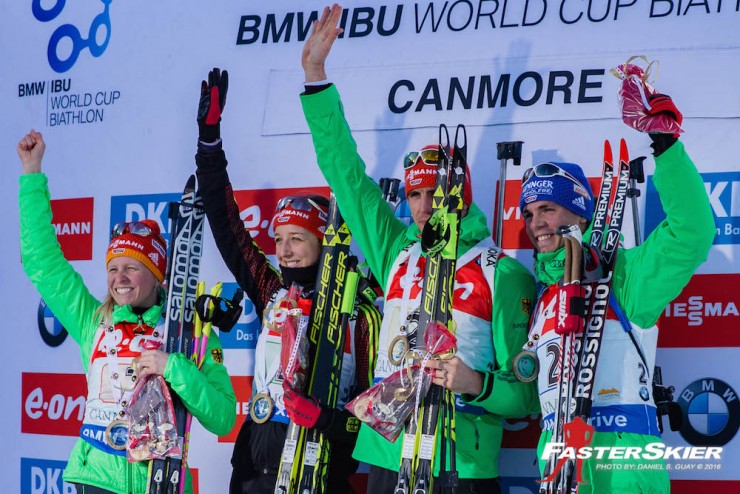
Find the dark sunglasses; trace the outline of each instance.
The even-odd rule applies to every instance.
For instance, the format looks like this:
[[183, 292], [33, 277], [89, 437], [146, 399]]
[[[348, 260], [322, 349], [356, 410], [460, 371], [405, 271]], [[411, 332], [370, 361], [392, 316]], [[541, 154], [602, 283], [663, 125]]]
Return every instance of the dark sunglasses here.
[[525, 171], [522, 180], [523, 185], [533, 174], [540, 178], [547, 178], [557, 176], [563, 177], [571, 181], [585, 190], [589, 190], [581, 182], [572, 175], [556, 165], [552, 163], [541, 163]]
[[129, 233], [139, 236], [145, 237], [154, 234], [153, 230], [145, 224], [140, 222], [120, 222], [115, 224], [111, 232], [111, 239], [112, 239], [124, 234]]
[[293, 209], [309, 212], [314, 208], [324, 213], [324, 209], [319, 206], [314, 200], [306, 196], [287, 196], [280, 199], [277, 204], [276, 211], [280, 211], [289, 206]]
[[410, 168], [415, 165], [420, 157], [424, 163], [430, 165], [437, 165], [439, 158], [439, 153], [438, 149], [428, 149], [418, 152], [409, 152], [404, 158], [404, 169]]

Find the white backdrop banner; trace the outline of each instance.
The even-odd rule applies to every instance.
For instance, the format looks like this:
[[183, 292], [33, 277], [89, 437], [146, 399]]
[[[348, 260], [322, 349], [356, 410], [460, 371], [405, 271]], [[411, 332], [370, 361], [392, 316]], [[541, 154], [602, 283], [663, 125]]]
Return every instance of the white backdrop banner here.
[[[732, 364], [740, 360], [737, 279], [740, 274], [740, 170], [735, 143], [740, 132], [740, 2], [724, 0], [618, 0], [601, 2], [573, 0], [426, 0], [418, 2], [347, 0], [339, 38], [326, 66], [330, 79], [338, 85], [355, 140], [373, 178], [402, 176], [401, 156], [436, 140], [438, 124], [466, 124], [475, 201], [492, 215], [497, 177], [496, 142], [523, 140], [522, 167], [510, 169], [505, 198], [503, 248], [531, 267], [531, 253], [522, 235], [517, 189], [523, 169], [543, 160], [580, 162], [590, 178], [599, 175], [604, 140], [627, 139], [631, 156], [650, 155], [649, 139], [622, 124], [617, 105], [618, 81], [608, 70], [637, 54], [661, 62], [653, 74], [657, 89], [672, 96], [685, 116], [683, 141], [703, 176], [714, 211], [718, 234], [709, 257], [682, 295], [665, 310], [657, 360], [666, 383], [673, 386], [684, 421], [681, 431], [664, 434], [668, 446], [722, 445], [722, 460], [711, 465], [672, 460], [673, 491], [737, 492], [740, 478], [736, 465], [740, 454], [738, 397], [740, 379]], [[105, 294], [104, 259], [111, 224], [147, 217], [159, 221], [168, 235], [166, 209], [194, 169], [200, 82], [213, 66], [230, 70], [230, 87], [221, 130], [244, 223], [266, 249], [272, 241], [268, 225], [277, 198], [292, 190], [327, 186], [318, 169], [298, 97], [302, 89], [301, 52], [310, 24], [325, 3], [314, 0], [256, 2], [208, 1], [18, 0], [2, 4], [0, 19], [0, 155], [6, 167], [0, 176], [2, 280], [0, 303], [5, 317], [6, 367], [0, 435], [9, 446], [0, 467], [5, 492], [42, 493], [73, 492], [60, 477], [79, 428], [85, 384], [77, 346], [46, 307], [20, 267], [17, 203], [19, 164], [14, 148], [30, 127], [43, 132], [48, 145], [43, 169], [49, 177], [57, 235], [66, 255], [94, 293]], [[510, 419], [500, 463], [506, 493], [536, 492], [534, 459], [539, 417]], [[230, 456], [238, 427], [226, 438], [216, 438], [194, 423], [190, 458], [200, 493], [226, 492], [231, 471]], [[244, 419], [252, 378], [250, 371], [259, 323], [250, 301], [236, 329], [223, 336], [225, 362], [237, 391], [239, 423]], [[651, 231], [663, 216], [651, 179], [655, 165], [649, 157], [637, 205], [643, 234]], [[201, 273], [208, 286], [224, 280], [226, 296], [237, 288], [207, 233]], [[634, 225], [630, 214], [624, 227], [626, 246], [634, 245]]]

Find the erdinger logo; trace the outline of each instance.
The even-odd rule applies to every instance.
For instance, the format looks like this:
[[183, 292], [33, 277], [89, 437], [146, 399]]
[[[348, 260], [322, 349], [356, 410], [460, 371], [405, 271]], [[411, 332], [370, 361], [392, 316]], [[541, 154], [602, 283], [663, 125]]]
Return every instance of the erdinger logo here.
[[693, 445], [710, 446], [723, 446], [733, 439], [740, 426], [740, 405], [737, 394], [728, 384], [721, 380], [713, 378], [704, 378], [693, 382], [684, 389], [679, 397], [678, 402], [683, 414], [683, 426], [680, 431], [681, 436], [689, 443]]
[[[103, 11], [94, 18], [88, 29], [87, 38], [83, 38], [79, 29], [71, 24], [64, 24], [60, 26], [52, 33], [47, 50], [47, 55], [50, 66], [55, 72], [62, 73], [67, 71], [75, 64], [80, 53], [86, 47], [94, 57], [99, 57], [105, 52], [111, 36], [111, 26], [109, 8], [112, 0], [101, 0], [104, 6]], [[32, 0], [32, 12], [35, 18], [41, 22], [47, 22], [53, 20], [61, 13], [65, 6], [67, 0], [58, 0], [49, 8], [42, 7], [42, 0]], [[64, 38], [69, 38], [72, 44], [72, 50], [66, 59], [62, 60], [59, 56], [58, 49], [60, 44], [65, 45]], [[98, 45], [98, 33], [102, 28], [106, 34]]]
[[68, 334], [66, 330], [59, 321], [48, 308], [44, 300], [42, 298], [39, 303], [37, 314], [37, 319], [39, 331], [42, 339], [49, 347], [58, 347], [64, 342]]

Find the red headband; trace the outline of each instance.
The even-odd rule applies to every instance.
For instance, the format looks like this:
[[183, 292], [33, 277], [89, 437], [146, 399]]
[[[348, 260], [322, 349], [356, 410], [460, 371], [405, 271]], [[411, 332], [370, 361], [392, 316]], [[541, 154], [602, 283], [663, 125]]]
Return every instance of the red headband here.
[[125, 256], [135, 259], [143, 263], [155, 276], [160, 283], [163, 283], [167, 262], [166, 243], [161, 237], [158, 224], [152, 220], [145, 219], [140, 221], [151, 229], [152, 233], [146, 236], [134, 234], [129, 232], [119, 235], [112, 239], [108, 246], [106, 258], [106, 267], [112, 258]]
[[327, 212], [314, 203], [312, 205], [308, 211], [293, 208], [291, 203], [289, 203], [277, 212], [272, 219], [272, 224], [273, 232], [278, 226], [291, 225], [299, 226], [306, 229], [321, 241], [323, 239], [327, 218]]
[[[420, 154], [413, 166], [409, 167], [405, 169], [405, 189], [407, 197], [414, 190], [421, 188], [434, 188], [436, 183], [437, 164], [430, 164], [423, 161]], [[472, 202], [472, 196], [471, 175], [469, 167], [466, 167], [465, 182], [463, 190], [463, 204], [470, 206]], [[438, 149], [437, 145], [429, 145], [422, 148], [422, 151], [429, 149]]]

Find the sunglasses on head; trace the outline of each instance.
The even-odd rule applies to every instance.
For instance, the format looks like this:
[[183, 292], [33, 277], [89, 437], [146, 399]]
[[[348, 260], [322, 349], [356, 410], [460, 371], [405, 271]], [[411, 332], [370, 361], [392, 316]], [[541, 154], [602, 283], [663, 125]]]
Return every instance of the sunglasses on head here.
[[439, 152], [436, 148], [434, 149], [428, 149], [417, 152], [409, 152], [404, 158], [404, 169], [409, 168], [415, 165], [420, 157], [424, 163], [430, 165], [437, 165], [439, 158]]
[[284, 209], [289, 206], [293, 209], [308, 212], [314, 208], [323, 212], [324, 208], [320, 207], [314, 200], [306, 196], [286, 196], [279, 200], [276, 207], [276, 212]]
[[588, 190], [579, 180], [569, 173], [553, 163], [541, 163], [525, 171], [522, 180], [523, 185], [533, 174], [540, 178], [547, 178], [557, 176], [563, 177], [571, 181], [585, 190]]
[[145, 237], [153, 234], [153, 230], [145, 224], [140, 222], [120, 222], [115, 224], [111, 232], [111, 239], [112, 239], [124, 234], [129, 233], [139, 236]]

